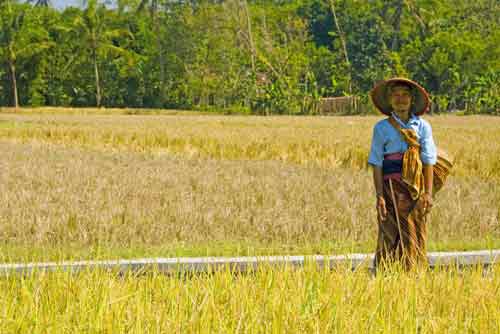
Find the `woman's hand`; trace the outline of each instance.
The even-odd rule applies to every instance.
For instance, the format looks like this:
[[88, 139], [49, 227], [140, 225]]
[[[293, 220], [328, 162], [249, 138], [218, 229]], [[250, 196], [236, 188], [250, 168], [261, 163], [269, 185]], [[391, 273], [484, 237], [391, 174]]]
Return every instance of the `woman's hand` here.
[[387, 217], [387, 212], [385, 200], [383, 196], [378, 194], [377, 199], [376, 207], [379, 221], [385, 221]]
[[431, 212], [430, 211], [433, 205], [433, 202], [432, 195], [426, 192], [422, 195], [422, 205], [424, 210], [424, 214], [426, 215]]

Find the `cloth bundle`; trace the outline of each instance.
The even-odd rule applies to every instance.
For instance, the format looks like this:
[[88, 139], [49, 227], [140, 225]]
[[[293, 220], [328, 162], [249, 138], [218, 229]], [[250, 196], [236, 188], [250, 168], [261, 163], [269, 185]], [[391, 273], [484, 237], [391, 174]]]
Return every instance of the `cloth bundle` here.
[[[409, 186], [412, 199], [418, 199], [424, 190], [423, 168], [420, 156], [420, 145], [416, 134], [413, 129], [403, 129], [394, 118], [390, 117], [389, 121], [400, 133], [409, 146], [408, 150], [403, 154], [401, 177], [404, 182]], [[438, 150], [437, 161], [433, 169], [433, 193], [435, 193], [443, 187], [447, 177], [450, 173], [453, 166], [452, 160], [450, 159], [448, 154], [442, 150]]]

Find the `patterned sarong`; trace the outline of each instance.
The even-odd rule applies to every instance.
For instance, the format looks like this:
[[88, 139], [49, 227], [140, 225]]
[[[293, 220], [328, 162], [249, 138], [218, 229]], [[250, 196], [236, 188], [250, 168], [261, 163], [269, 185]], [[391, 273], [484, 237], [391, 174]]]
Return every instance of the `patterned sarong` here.
[[[426, 264], [426, 244], [427, 228], [426, 223], [427, 217], [420, 199], [415, 200], [413, 199], [408, 186], [399, 176], [396, 170], [391, 171], [390, 168], [386, 168], [384, 175], [383, 194], [386, 204], [387, 212], [387, 216], [386, 220], [378, 222], [379, 230], [377, 247], [375, 255], [375, 266], [377, 269], [384, 263], [399, 261], [406, 270], [413, 268], [418, 264]], [[393, 166], [398, 165], [389, 163], [387, 166]], [[397, 160], [396, 156], [388, 157]]]

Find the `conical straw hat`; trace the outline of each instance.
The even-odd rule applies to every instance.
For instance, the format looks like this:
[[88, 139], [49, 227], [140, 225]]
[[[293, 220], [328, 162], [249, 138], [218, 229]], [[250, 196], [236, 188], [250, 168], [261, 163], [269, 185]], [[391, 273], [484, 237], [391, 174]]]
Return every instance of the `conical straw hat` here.
[[392, 109], [389, 102], [389, 98], [390, 88], [394, 86], [397, 83], [403, 83], [410, 86], [413, 99], [412, 102], [411, 112], [419, 116], [427, 112], [430, 106], [430, 101], [429, 96], [425, 89], [417, 83], [409, 79], [400, 77], [396, 77], [384, 81], [378, 84], [372, 89], [370, 93], [373, 103], [378, 110], [387, 115], [391, 115]]

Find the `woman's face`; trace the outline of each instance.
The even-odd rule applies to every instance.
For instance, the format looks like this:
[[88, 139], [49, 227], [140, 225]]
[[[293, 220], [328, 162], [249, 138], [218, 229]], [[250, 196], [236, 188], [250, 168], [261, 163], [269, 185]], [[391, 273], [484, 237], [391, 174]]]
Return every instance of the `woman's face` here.
[[389, 102], [392, 108], [392, 110], [398, 113], [404, 113], [409, 111], [411, 107], [412, 98], [411, 93], [409, 88], [405, 86], [394, 86], [391, 91], [389, 98]]

